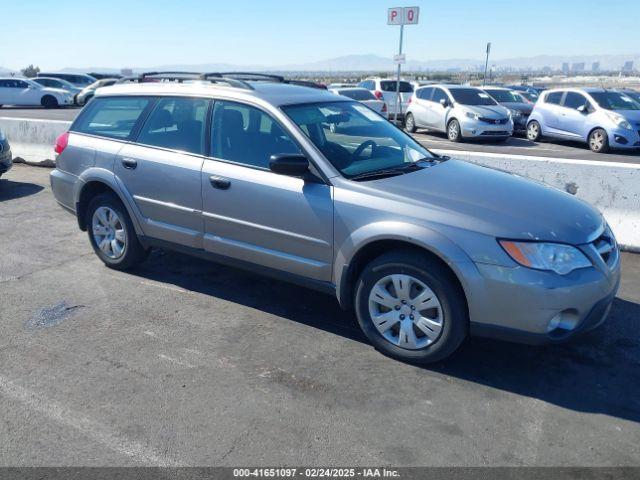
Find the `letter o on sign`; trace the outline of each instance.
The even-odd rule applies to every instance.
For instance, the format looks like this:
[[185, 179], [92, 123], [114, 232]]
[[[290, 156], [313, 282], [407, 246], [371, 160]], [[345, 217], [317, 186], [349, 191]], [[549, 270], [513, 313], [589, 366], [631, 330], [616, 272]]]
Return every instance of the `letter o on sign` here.
[[419, 7], [406, 7], [403, 9], [404, 23], [405, 24], [418, 24], [419, 14]]
[[406, 20], [409, 22], [411, 22], [414, 20], [415, 12], [411, 9], [410, 8], [407, 12]]

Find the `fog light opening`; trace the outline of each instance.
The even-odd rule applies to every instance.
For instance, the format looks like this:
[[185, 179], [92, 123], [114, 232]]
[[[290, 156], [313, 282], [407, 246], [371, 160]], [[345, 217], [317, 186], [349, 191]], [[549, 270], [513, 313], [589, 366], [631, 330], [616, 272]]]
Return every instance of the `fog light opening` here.
[[579, 317], [576, 311], [572, 309], [568, 309], [560, 312], [553, 317], [549, 322], [547, 328], [547, 333], [549, 336], [557, 338], [562, 337], [568, 334], [578, 326]]
[[625, 145], [628, 143], [628, 140], [624, 137], [620, 135], [614, 135], [615, 142]]

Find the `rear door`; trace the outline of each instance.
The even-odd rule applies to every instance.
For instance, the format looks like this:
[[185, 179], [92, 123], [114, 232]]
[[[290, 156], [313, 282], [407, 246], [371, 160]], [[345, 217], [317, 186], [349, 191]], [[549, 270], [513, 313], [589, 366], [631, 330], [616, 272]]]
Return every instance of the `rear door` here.
[[333, 207], [331, 186], [322, 183], [306, 182], [302, 179], [276, 174], [268, 169], [269, 156], [278, 153], [301, 153], [300, 148], [270, 114], [253, 106], [229, 101], [215, 101], [211, 139], [211, 157], [205, 160], [202, 173], [203, 214], [205, 223], [204, 248], [213, 253], [320, 281], [330, 281], [332, 267]]
[[563, 135], [563, 132], [561, 124], [561, 116], [563, 108], [561, 105], [565, 92], [563, 91], [554, 92], [548, 93], [545, 98], [542, 106], [541, 113], [544, 123], [544, 134]]
[[429, 127], [429, 111], [431, 108], [431, 98], [434, 88], [432, 87], [423, 87], [417, 89], [413, 100], [412, 101], [411, 108], [416, 126], [421, 127]]
[[143, 217], [143, 228], [145, 235], [195, 248], [202, 248], [203, 221], [201, 216], [202, 198], [200, 176], [205, 153], [207, 123], [210, 100], [192, 97], [159, 97], [141, 128], [134, 143], [125, 145], [117, 155], [114, 168], [115, 174], [125, 186]]

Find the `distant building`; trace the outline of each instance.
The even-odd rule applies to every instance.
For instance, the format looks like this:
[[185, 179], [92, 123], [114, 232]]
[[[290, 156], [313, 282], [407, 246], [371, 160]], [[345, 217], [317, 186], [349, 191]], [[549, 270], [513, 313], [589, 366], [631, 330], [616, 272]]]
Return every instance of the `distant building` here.
[[592, 65], [592, 72], [599, 72], [600, 70], [600, 62], [593, 62]]
[[122, 76], [128, 77], [133, 75], [133, 72], [131, 68], [122, 68], [120, 72]]
[[570, 72], [570, 67], [568, 62], [564, 62], [563, 64], [562, 62], [562, 73], [566, 75], [567, 74]]
[[631, 73], [633, 70], [634, 66], [634, 62], [632, 61], [626, 61], [622, 69], [622, 72], [627, 73]]
[[583, 62], [575, 62], [577, 63], [573, 63], [571, 67], [572, 72], [583, 72], [585, 69], [585, 63]]
[[542, 69], [543, 72], [546, 73], [551, 73], [552, 71], [552, 67], [548, 66], [544, 66]]

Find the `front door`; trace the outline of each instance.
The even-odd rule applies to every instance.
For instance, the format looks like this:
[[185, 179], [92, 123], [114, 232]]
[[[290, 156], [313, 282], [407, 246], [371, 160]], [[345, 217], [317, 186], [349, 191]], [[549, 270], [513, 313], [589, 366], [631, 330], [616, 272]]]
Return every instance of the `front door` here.
[[273, 173], [268, 167], [270, 155], [280, 153], [300, 153], [300, 149], [270, 115], [260, 109], [244, 104], [226, 101], [215, 101], [211, 139], [211, 158], [204, 161], [202, 173], [202, 188], [204, 228], [204, 248], [210, 252], [320, 281], [330, 281], [332, 266], [333, 211], [332, 186]]

